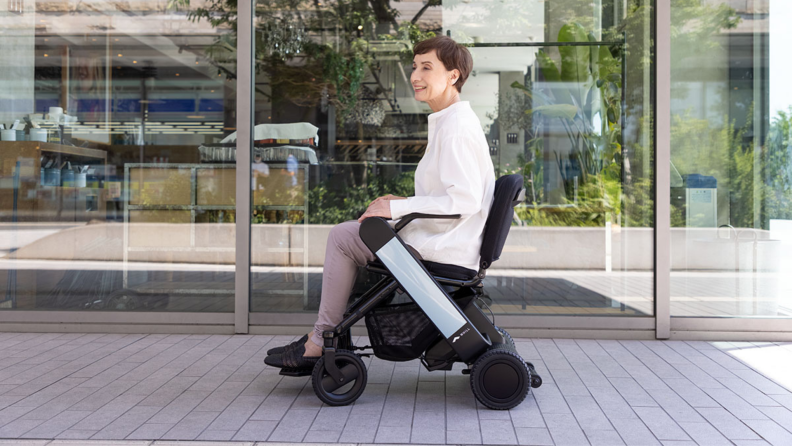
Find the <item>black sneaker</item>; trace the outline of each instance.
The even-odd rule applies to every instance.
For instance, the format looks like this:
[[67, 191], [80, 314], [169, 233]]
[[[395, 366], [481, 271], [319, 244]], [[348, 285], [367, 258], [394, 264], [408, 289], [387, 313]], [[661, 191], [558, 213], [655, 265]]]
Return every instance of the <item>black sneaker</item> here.
[[267, 365], [278, 368], [299, 369], [304, 369], [313, 368], [321, 357], [304, 357], [305, 349], [304, 345], [299, 345], [299, 346], [289, 350], [282, 352], [284, 353], [267, 356], [264, 361]]
[[267, 355], [282, 354], [284, 351], [295, 348], [299, 345], [304, 345], [308, 339], [308, 335], [306, 334], [299, 339], [285, 346], [277, 347], [271, 349], [267, 351]]

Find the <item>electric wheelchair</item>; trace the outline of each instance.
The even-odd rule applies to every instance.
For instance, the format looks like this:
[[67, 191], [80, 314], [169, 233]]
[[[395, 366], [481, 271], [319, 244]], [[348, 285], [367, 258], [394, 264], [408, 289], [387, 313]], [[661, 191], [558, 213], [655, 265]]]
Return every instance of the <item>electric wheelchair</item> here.
[[[368, 218], [360, 226], [360, 237], [377, 259], [366, 266], [367, 271], [381, 275], [379, 282], [348, 308], [342, 321], [334, 329], [323, 332], [323, 354], [312, 370], [281, 370], [281, 375], [294, 376], [312, 375], [313, 389], [320, 400], [329, 405], [347, 405], [358, 399], [366, 387], [367, 370], [361, 356], [370, 356], [365, 351], [372, 349], [375, 357], [392, 361], [406, 361], [419, 359], [427, 370], [451, 370], [455, 362], [464, 362], [468, 367], [461, 372], [470, 375], [471, 390], [479, 402], [492, 409], [511, 409], [522, 402], [532, 387], [537, 388], [543, 383], [532, 364], [524, 362], [508, 333], [495, 325], [480, 309], [487, 306], [482, 283], [488, 268], [500, 257], [513, 217], [514, 207], [524, 199], [523, 178], [519, 175], [507, 175], [496, 180], [493, 202], [484, 230], [479, 271], [454, 265], [419, 260], [407, 247], [398, 235], [399, 231], [415, 219], [456, 219], [461, 215], [409, 214], [400, 219], [393, 228], [383, 218]], [[362, 347], [353, 345], [350, 330], [355, 323], [364, 317], [371, 345]]]

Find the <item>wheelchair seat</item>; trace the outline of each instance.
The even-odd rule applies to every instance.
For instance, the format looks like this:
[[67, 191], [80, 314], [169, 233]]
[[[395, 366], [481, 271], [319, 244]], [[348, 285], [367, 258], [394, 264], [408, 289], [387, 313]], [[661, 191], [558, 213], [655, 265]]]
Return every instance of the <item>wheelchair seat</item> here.
[[[449, 285], [448, 281], [439, 280], [441, 278], [470, 283], [475, 280], [480, 280], [484, 278], [485, 272], [501, 255], [512, 221], [515, 206], [524, 200], [523, 178], [519, 175], [507, 175], [498, 179], [495, 184], [493, 200], [487, 220], [484, 227], [483, 238], [480, 253], [480, 270], [476, 271], [456, 265], [439, 263], [423, 260], [421, 261], [429, 273], [442, 283]], [[379, 274], [390, 275], [390, 271], [377, 259], [367, 265], [365, 269]], [[415, 216], [432, 217], [432, 215], [412, 214], [404, 217], [408, 220]]]
[[[439, 263], [425, 260], [421, 260], [429, 273], [435, 276], [467, 282], [474, 279], [477, 275], [477, 271], [455, 265]], [[366, 268], [370, 271], [385, 274], [389, 274], [389, 272], [383, 264], [378, 259], [369, 263]]]

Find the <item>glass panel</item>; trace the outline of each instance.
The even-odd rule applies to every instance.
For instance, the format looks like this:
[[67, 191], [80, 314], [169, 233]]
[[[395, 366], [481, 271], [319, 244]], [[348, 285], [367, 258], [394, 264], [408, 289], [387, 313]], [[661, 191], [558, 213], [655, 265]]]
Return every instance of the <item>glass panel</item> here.
[[[426, 148], [428, 104], [416, 101], [410, 81], [413, 44], [435, 35], [448, 35], [469, 47], [474, 59], [473, 71], [465, 83], [460, 99], [470, 101], [488, 140], [497, 176], [514, 173], [523, 175], [528, 198], [519, 208], [503, 254], [484, 280], [494, 311], [503, 314], [623, 315], [642, 316], [653, 314], [653, 234], [651, 102], [651, 2], [647, 0], [497, 0], [428, 2], [400, 1], [351, 2], [337, 1], [284, 3], [258, 0], [256, 23], [257, 82], [254, 123], [256, 127], [252, 186], [254, 190], [252, 293], [251, 311], [314, 312], [318, 306], [327, 235], [334, 224], [357, 218], [374, 198], [388, 194], [414, 196], [414, 170]], [[352, 296], [357, 297], [378, 279], [361, 269]], [[281, 187], [291, 188], [289, 204], [275, 203]], [[288, 174], [289, 182], [271, 177]]]
[[230, 24], [210, 22], [203, 8], [184, 0], [168, 2], [128, 1], [121, 10], [112, 2], [100, 1], [55, 8], [43, 1], [13, 2], [0, 15], [0, 121], [5, 127], [0, 136], [0, 279], [5, 285], [0, 308], [28, 310], [67, 310], [233, 312], [235, 162], [234, 147], [228, 148], [221, 160], [206, 158], [207, 148], [235, 130], [235, 39]]
[[672, 3], [672, 55], [671, 200], [672, 242], [671, 311], [673, 316], [726, 317], [792, 317], [792, 283], [789, 276], [792, 269], [792, 135], [792, 93], [787, 76], [791, 68], [788, 49], [792, 37], [788, 25], [792, 17], [792, 3], [782, 0], [745, 1], [719, 0], [692, 6], [687, 2]]

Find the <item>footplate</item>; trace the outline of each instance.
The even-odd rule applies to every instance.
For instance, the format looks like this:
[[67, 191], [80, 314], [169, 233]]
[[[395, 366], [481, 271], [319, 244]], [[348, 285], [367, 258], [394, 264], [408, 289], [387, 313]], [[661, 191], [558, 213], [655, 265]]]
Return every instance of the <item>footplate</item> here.
[[379, 217], [367, 218], [360, 226], [360, 237], [366, 245], [388, 269], [399, 284], [419, 306], [447, 340], [462, 361], [469, 362], [492, 344], [474, 325], [426, 269], [421, 262], [417, 260], [387, 222]]

